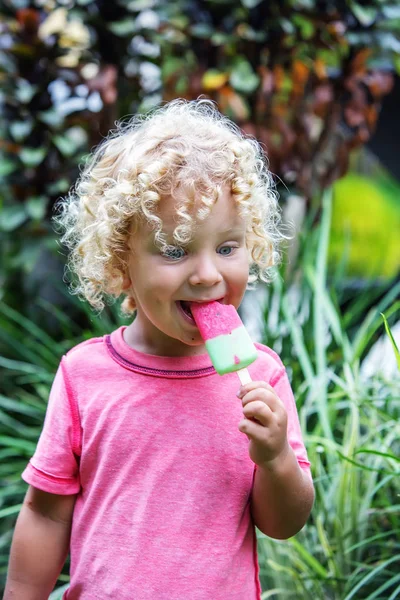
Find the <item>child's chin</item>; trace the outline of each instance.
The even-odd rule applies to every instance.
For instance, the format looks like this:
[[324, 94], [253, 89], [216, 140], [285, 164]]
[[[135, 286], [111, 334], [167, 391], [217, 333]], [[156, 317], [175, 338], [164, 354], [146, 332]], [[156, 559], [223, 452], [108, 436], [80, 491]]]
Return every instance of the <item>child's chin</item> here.
[[204, 346], [204, 342], [199, 333], [193, 332], [195, 333], [191, 334], [190, 333], [186, 335], [184, 340], [182, 340], [183, 342], [189, 346], [193, 347], [197, 347]]

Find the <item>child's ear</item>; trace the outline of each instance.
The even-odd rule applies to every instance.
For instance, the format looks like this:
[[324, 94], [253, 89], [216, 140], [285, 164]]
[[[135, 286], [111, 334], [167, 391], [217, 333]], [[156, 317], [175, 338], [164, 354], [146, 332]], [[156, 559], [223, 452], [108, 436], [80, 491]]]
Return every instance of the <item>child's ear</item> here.
[[122, 288], [124, 291], [128, 290], [131, 286], [131, 281], [128, 275], [126, 275], [123, 277]]

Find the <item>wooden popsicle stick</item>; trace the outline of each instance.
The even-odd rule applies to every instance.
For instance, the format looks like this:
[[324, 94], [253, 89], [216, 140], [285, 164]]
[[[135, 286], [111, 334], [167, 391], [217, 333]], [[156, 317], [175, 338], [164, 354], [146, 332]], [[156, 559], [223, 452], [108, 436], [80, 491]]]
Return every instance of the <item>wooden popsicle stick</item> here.
[[247, 368], [243, 368], [235, 372], [239, 377], [241, 384], [244, 385], [252, 381], [251, 377]]

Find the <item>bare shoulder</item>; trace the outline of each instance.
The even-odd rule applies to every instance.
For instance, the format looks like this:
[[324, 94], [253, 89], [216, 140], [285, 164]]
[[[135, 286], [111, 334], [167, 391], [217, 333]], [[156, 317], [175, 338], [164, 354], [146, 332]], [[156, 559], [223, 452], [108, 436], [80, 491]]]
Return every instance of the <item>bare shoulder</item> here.
[[30, 485], [29, 487], [24, 500], [24, 506], [30, 510], [56, 522], [68, 524], [72, 521], [73, 512], [76, 499], [76, 495], [64, 495], [54, 494], [40, 490]]

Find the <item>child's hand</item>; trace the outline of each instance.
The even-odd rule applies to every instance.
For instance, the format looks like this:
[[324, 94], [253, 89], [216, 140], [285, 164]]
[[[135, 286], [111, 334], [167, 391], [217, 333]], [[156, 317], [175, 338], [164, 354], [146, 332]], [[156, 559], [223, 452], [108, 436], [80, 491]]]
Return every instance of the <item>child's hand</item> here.
[[266, 466], [280, 456], [284, 456], [288, 449], [287, 432], [287, 415], [285, 407], [275, 392], [272, 386], [263, 381], [253, 381], [239, 388], [238, 396], [242, 400], [245, 419], [240, 422], [238, 427], [241, 432], [246, 434], [250, 441], [249, 450], [250, 457], [257, 466]]

